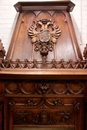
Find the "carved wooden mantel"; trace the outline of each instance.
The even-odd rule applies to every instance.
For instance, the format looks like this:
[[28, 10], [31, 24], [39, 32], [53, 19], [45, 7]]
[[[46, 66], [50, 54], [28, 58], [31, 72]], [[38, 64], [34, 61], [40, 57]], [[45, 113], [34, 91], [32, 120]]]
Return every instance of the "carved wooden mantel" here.
[[36, 127], [41, 128], [65, 128], [63, 129], [69, 128], [75, 130], [87, 130], [87, 95], [87, 44], [84, 50], [83, 54], [81, 54], [78, 41], [75, 34], [73, 25], [72, 20], [70, 14], [74, 7], [76, 5], [69, 0], [58, 0], [54, 1], [49, 1], [19, 2], [14, 5], [15, 9], [19, 12], [19, 16], [17, 20], [9, 48], [6, 54], [4, 47], [0, 39], [0, 130], [13, 130], [21, 127], [36, 128]]

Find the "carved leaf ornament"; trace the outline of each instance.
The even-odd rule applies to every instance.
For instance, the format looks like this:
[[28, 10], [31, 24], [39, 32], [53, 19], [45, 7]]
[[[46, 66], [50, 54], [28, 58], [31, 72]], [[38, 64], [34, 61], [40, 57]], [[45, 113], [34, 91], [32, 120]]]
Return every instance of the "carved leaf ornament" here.
[[34, 24], [30, 27], [28, 31], [28, 35], [30, 36], [32, 44], [33, 44], [35, 45], [34, 50], [36, 51], [40, 51], [40, 54], [42, 55], [42, 59], [44, 57], [46, 58], [48, 54], [49, 51], [53, 51], [54, 47], [54, 44], [56, 44], [58, 38], [61, 34], [61, 31], [57, 25], [54, 25], [54, 22], [48, 19], [40, 19], [42, 20], [34, 21]]

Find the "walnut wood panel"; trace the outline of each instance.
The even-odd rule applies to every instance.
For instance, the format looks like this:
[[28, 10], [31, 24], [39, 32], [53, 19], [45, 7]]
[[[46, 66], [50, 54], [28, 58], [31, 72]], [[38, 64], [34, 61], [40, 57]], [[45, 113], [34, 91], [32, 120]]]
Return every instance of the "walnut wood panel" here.
[[11, 57], [7, 56], [7, 58], [15, 60], [16, 59], [22, 59], [20, 60], [29, 59], [31, 62], [34, 59], [41, 61], [41, 56], [39, 52], [34, 50], [33, 51], [33, 46], [34, 46], [31, 42], [31, 40], [29, 36], [28, 35], [28, 29], [32, 26], [34, 21], [40, 20], [44, 19], [53, 20], [58, 27], [59, 27], [61, 31], [61, 35], [58, 39], [56, 45], [55, 43], [54, 51], [50, 52], [49, 53], [47, 59], [49, 61], [53, 59], [59, 60], [62, 59], [68, 60], [72, 58], [73, 60], [77, 60], [78, 58], [82, 59], [79, 48], [78, 49], [77, 42], [75, 40], [75, 36], [73, 34], [73, 29], [72, 24], [70, 20], [68, 20], [69, 14], [64, 11], [59, 11], [61, 10], [55, 11], [51, 10], [53, 11], [35, 11], [29, 12], [31, 11], [26, 11], [20, 14], [20, 16], [18, 20], [14, 34], [14, 36], [11, 44], [13, 44], [13, 45], [10, 51], [10, 55], [8, 50], [8, 53], [10, 56]]
[[87, 130], [87, 102], [85, 102], [85, 120], [84, 118], [85, 122], [84, 129]]
[[[82, 118], [84, 114], [83, 111], [84, 107], [83, 109], [84, 88], [85, 86], [84, 85], [85, 81], [81, 81], [69, 80], [68, 81], [64, 80], [61, 81], [60, 79], [59, 81], [53, 80], [54, 81], [46, 80], [37, 81], [33, 80], [12, 80], [10, 81], [6, 81], [4, 82], [5, 94], [5, 98], [7, 99], [5, 102], [7, 109], [5, 109], [6, 116], [6, 120], [5, 123], [8, 129], [13, 129], [13, 126], [31, 126], [33, 127], [38, 125], [38, 127], [45, 127], [45, 126], [49, 127], [50, 125], [63, 128], [62, 127], [63, 124], [66, 127], [74, 128], [74, 130], [76, 126], [76, 129], [83, 129], [83, 124], [82, 120], [80, 123], [79, 118]], [[7, 120], [8, 119], [9, 116], [9, 125]], [[79, 127], [77, 124], [79, 120]]]
[[25, 2], [19, 2], [14, 5], [16, 10], [19, 12], [18, 18], [10, 44], [7, 54], [5, 51], [1, 39], [0, 42], [0, 130], [13, 130], [17, 128], [20, 129], [24, 127], [25, 129], [28, 128], [43, 128], [56, 128], [62, 130], [68, 129], [75, 130], [86, 130], [87, 122], [87, 77], [87, 44], [85, 48], [84, 47], [83, 58], [76, 38], [71, 16], [70, 18], [70, 11], [72, 11], [75, 5], [69, 0], [56, 0], [52, 1], [43, 1], [31, 2], [33, 1]]
[[[61, 125], [64, 125], [68, 127], [68, 126], [75, 127], [76, 120], [79, 120], [81, 109], [82, 101], [78, 99], [69, 99], [68, 101], [66, 97], [66, 99], [62, 98], [63, 99], [57, 98], [47, 98], [46, 101], [42, 99], [40, 99], [41, 101], [37, 98], [22, 98], [16, 99], [18, 98], [11, 98], [13, 99], [8, 98], [9, 112], [10, 115], [12, 115], [13, 125], [19, 125], [19, 126], [23, 125], [27, 126], [26, 125], [30, 126], [33, 125], [38, 125], [40, 127], [42, 125], [58, 125], [62, 127]], [[81, 124], [80, 127], [82, 127]]]
[[0, 130], [4, 130], [4, 110], [3, 112], [4, 107], [4, 103], [0, 101]]
[[33, 97], [36, 97], [39, 93], [39, 97], [41, 94], [42, 98], [44, 94], [46, 95], [47, 93], [50, 97], [50, 95], [53, 96], [57, 95], [58, 96], [62, 95], [71, 96], [69, 95], [74, 96], [72, 95], [76, 96], [75, 95], [83, 96], [84, 92], [84, 87], [85, 87], [84, 83], [86, 82], [75, 80], [77, 81], [71, 80], [73, 81], [65, 81], [61, 80], [63, 81], [59, 80], [60, 81], [56, 80], [58, 81], [54, 80], [50, 81], [51, 80], [36, 81], [32, 80], [34, 81], [30, 80], [32, 81], [26, 80], [22, 81], [18, 80], [19, 81], [11, 80], [13, 81], [8, 81], [4, 82], [5, 92], [5, 94], [9, 96], [12, 95], [18, 94], [19, 96], [23, 94], [28, 95], [33, 95]]

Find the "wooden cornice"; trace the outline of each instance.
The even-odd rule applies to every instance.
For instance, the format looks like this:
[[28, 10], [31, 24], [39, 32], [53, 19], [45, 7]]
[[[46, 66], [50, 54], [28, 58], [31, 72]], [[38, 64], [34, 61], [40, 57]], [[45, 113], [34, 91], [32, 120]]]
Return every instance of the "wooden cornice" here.
[[39, 10], [37, 9], [42, 10], [68, 10], [66, 11], [71, 12], [73, 9], [75, 5], [74, 3], [69, 0], [56, 0], [52, 1], [46, 0], [48, 1], [33, 1], [19, 2], [14, 5], [15, 8], [17, 12], [20, 12], [30, 10]]
[[87, 80], [87, 70], [83, 69], [73, 69], [75, 70], [71, 69], [66, 69], [68, 70], [64, 69], [40, 69], [36, 70], [38, 69], [32, 69], [34, 70], [30, 69], [25, 68], [27, 69], [18, 69], [20, 68], [13, 69], [7, 68], [9, 69], [2, 69], [0, 72], [0, 79], [31, 79], [35, 80], [38, 79], [42, 79], [49, 80], [47, 79], [51, 80], [49, 79], [54, 80], [54, 79], [57, 80], [63, 80], [61, 79], [68, 80], [79, 80], [77, 79], [82, 80]]

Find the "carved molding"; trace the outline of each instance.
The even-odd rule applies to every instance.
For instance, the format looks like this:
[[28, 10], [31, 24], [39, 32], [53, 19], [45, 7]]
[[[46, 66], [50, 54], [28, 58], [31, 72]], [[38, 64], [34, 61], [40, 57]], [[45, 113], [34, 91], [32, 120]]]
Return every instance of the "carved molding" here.
[[63, 99], [57, 99], [59, 98], [54, 99], [50, 98], [51, 99], [47, 98], [39, 98], [39, 102], [37, 98], [35, 99], [37, 100], [30, 98], [28, 99], [26, 101], [26, 99], [22, 102], [12, 101], [12, 99], [9, 103], [10, 110], [14, 109], [13, 108], [13, 107], [18, 106], [24, 106], [25, 109], [28, 105], [28, 108], [32, 109], [39, 108], [55, 108], [53, 109], [57, 108], [62, 107], [65, 109], [67, 108], [65, 107], [70, 107], [70, 106], [75, 109], [76, 112], [79, 111], [80, 107], [80, 103], [77, 101], [71, 101], [73, 102], [69, 101], [69, 103], [66, 103], [66, 100], [64, 103]]
[[27, 106], [31, 108], [31, 107], [35, 108], [41, 105], [39, 104], [42, 104], [43, 100], [43, 98], [38, 98], [40, 99], [36, 98], [37, 99], [31, 98], [27, 98], [29, 99], [25, 99], [23, 102], [11, 101], [13, 100], [9, 101], [9, 105], [11, 109], [12, 107], [17, 106]]
[[80, 103], [77, 101], [70, 103], [65, 103], [60, 99], [56, 99], [52, 101], [49, 101], [48, 99], [45, 101], [48, 101], [46, 102], [52, 106], [60, 106], [61, 108], [61, 106], [65, 107], [70, 106], [75, 107], [75, 109], [77, 112], [80, 108]]
[[84, 87], [83, 83], [77, 80], [78, 81], [69, 81], [68, 83], [64, 81], [60, 82], [62, 81], [58, 81], [48, 82], [50, 81], [44, 82], [33, 82], [29, 81], [17, 82], [19, 81], [15, 82], [13, 81], [9, 82], [5, 82], [5, 93], [10, 94], [26, 94], [24, 95], [29, 94], [27, 95], [33, 94], [37, 94], [35, 95], [41, 94], [39, 95], [47, 94], [51, 94], [55, 95], [53, 94], [61, 95], [59, 94], [64, 95], [64, 94], [67, 95], [76, 95], [83, 94], [84, 88]]
[[80, 59], [76, 61], [71, 60], [71, 59], [67, 61], [64, 61], [62, 58], [60, 61], [56, 61], [54, 58], [52, 61], [46, 61], [45, 60], [44, 65], [42, 61], [38, 61], [34, 59], [33, 61], [28, 61], [30, 60], [26, 59], [23, 61], [22, 61], [19, 59], [18, 59], [14, 61], [12, 60], [3, 60], [3, 62], [0, 62], [0, 68], [6, 68], [4, 69], [8, 68], [15, 69], [15, 68], [19, 68], [22, 69], [20, 68], [26, 69], [24, 68], [33, 69], [35, 68], [40, 69], [45, 68], [49, 69], [53, 68], [58, 69], [63, 69], [61, 68], [66, 69], [87, 69], [87, 60], [86, 59], [84, 60], [80, 60]]

